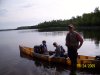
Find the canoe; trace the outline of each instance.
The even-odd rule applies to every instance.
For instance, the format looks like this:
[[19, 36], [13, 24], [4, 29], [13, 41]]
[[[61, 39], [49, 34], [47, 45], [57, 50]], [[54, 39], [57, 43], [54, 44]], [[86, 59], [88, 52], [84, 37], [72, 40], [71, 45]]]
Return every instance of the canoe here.
[[[25, 54], [33, 58], [36, 58], [42, 61], [50, 62], [55, 63], [65, 64], [69, 66], [71, 65], [71, 62], [69, 58], [67, 57], [68, 58], [62, 57], [53, 57], [48, 54], [43, 54], [35, 53], [33, 48], [23, 46], [19, 46], [20, 52]], [[97, 60], [96, 57], [90, 56], [78, 55], [77, 62], [77, 68], [100, 68], [100, 60]]]

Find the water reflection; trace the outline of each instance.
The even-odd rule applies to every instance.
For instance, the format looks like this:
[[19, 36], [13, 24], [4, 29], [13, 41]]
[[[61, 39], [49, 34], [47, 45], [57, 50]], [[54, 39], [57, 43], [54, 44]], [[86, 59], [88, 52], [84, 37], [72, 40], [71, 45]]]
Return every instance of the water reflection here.
[[46, 69], [55, 69], [56, 71], [63, 72], [64, 70], [68, 70], [70, 68], [65, 66], [68, 66], [64, 64], [63, 66], [63, 64], [53, 63], [40, 60], [42, 61], [38, 60], [40, 59], [34, 58], [33, 58], [27, 55], [22, 53], [21, 51], [20, 53], [20, 57], [25, 58], [29, 60], [33, 60], [35, 65], [37, 66], [35, 67], [42, 67]]
[[69, 75], [69, 71], [64, 72], [66, 71], [64, 70], [66, 70], [66, 66], [64, 65], [57, 64], [45, 62], [46, 61], [41, 61], [37, 59], [33, 58], [31, 58], [31, 57], [26, 55], [22, 53], [20, 53], [20, 56], [23, 58], [25, 58], [29, 60], [33, 60], [34, 61], [34, 65], [41, 70], [38, 71], [42, 71], [42, 74], [39, 75], [64, 75], [63, 73], [65, 72], [66, 73], [66, 75]]
[[69, 67], [66, 65], [57, 64], [56, 62], [56, 64], [54, 63], [47, 62], [34, 58], [31, 57], [20, 52], [20, 57], [25, 58], [28, 60], [30, 60], [34, 61], [34, 65], [38, 68], [40, 69], [38, 70], [39, 72], [42, 71], [42, 74], [39, 75], [91, 75], [89, 74], [94, 75], [95, 74], [96, 75], [100, 74], [100, 72], [96, 69], [97, 70], [93, 69], [83, 69], [85, 68], [81, 69], [77, 69], [77, 71], [76, 72], [72, 72], [70, 71], [70, 67]]
[[26, 29], [24, 30], [18, 30], [18, 33], [25, 33], [36, 32], [39, 30], [35, 29]]
[[[91, 39], [89, 40], [94, 41], [94, 44], [98, 47], [99, 47], [100, 41], [100, 32], [99, 34], [100, 30], [88, 29], [90, 30], [86, 29], [84, 30], [79, 30], [80, 34], [82, 35], [84, 39]], [[42, 32], [42, 34], [40, 33], [42, 35], [49, 36], [53, 36], [60, 35], [58, 36], [66, 35], [68, 31], [53, 31], [51, 32]]]
[[[89, 40], [94, 41], [95, 45], [98, 47], [99, 47], [100, 41], [100, 32], [99, 34], [100, 30], [98, 29], [99, 30], [90, 29], [86, 29], [84, 30], [80, 30], [78, 31], [82, 34], [80, 35], [83, 35], [84, 39], [91, 39]], [[67, 35], [65, 34], [69, 31], [46, 31], [42, 32], [37, 30], [38, 29], [30, 29], [28, 30], [20, 30], [17, 32], [22, 33], [28, 33], [33, 32], [31, 33], [35, 32], [39, 32], [40, 35], [49, 36], [58, 36]]]
[[100, 41], [100, 30], [82, 30], [83, 35], [85, 39], [91, 39], [91, 41], [95, 41], [94, 42], [97, 47], [99, 47]]
[[39, 31], [40, 35], [51, 36], [61, 36], [66, 34], [68, 32], [64, 31], [54, 31], [52, 32], [40, 32]]

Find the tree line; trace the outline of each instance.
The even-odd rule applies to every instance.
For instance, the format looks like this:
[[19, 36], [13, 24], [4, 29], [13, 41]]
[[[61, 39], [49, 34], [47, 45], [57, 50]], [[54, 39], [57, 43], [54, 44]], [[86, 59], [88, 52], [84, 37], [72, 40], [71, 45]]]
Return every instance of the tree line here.
[[60, 27], [67, 27], [67, 25], [72, 24], [73, 24], [77, 27], [99, 27], [100, 25], [100, 12], [99, 7], [96, 7], [94, 11], [90, 13], [85, 13], [81, 16], [72, 17], [71, 19], [65, 20], [58, 20], [46, 21], [42, 23], [38, 23], [40, 24], [33, 26], [29, 26], [19, 27], [16, 29], [28, 29], [41, 28], [39, 29], [43, 28], [47, 28]]

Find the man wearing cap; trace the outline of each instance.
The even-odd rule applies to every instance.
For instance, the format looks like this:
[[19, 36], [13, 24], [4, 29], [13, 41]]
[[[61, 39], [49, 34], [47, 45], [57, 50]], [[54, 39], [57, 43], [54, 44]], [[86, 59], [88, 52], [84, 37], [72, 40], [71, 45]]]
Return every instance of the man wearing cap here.
[[77, 57], [78, 55], [77, 50], [81, 47], [83, 43], [83, 39], [80, 35], [79, 33], [74, 30], [74, 26], [71, 24], [69, 25], [68, 26], [68, 31], [70, 32], [67, 33], [66, 40], [66, 45], [68, 49], [68, 55], [71, 61], [71, 71], [75, 71], [77, 66], [76, 67], [77, 63]]

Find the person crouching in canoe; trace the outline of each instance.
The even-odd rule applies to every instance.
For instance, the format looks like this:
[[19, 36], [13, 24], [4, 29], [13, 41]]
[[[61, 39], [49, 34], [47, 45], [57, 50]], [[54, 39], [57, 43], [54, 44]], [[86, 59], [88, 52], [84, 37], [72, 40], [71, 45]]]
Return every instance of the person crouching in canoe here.
[[41, 45], [40, 45], [42, 48], [42, 52], [43, 54], [47, 54], [48, 52], [46, 42], [47, 41], [43, 40]]
[[75, 31], [74, 32], [74, 27], [71, 23], [69, 26], [68, 24], [68, 28], [69, 32], [67, 33], [66, 40], [66, 44], [68, 51], [68, 57], [70, 58], [71, 62], [71, 71], [75, 71], [76, 69], [77, 61], [77, 57], [78, 55], [77, 50], [81, 47], [83, 43], [83, 39], [79, 33]]
[[53, 46], [56, 47], [55, 52], [55, 57], [64, 57], [64, 55], [65, 51], [63, 47], [59, 45], [55, 42], [54, 41]]

